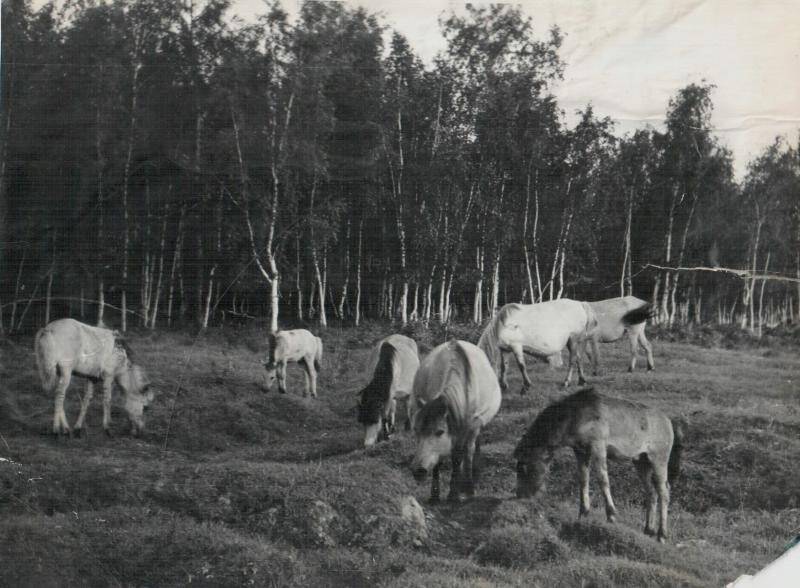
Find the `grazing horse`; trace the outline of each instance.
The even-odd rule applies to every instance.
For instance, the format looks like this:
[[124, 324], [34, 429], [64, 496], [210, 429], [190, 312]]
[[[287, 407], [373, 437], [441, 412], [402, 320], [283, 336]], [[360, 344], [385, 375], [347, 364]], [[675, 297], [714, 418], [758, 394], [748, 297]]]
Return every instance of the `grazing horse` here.
[[586, 383], [580, 359], [580, 344], [596, 325], [594, 313], [587, 303], [562, 298], [557, 300], [527, 305], [512, 303], [504, 306], [485, 328], [477, 344], [486, 354], [497, 372], [499, 363], [499, 382], [502, 390], [507, 390], [505, 352], [513, 353], [524, 381], [520, 394], [525, 394], [532, 384], [527, 372], [524, 353], [548, 360], [558, 366], [558, 355], [565, 346], [570, 350], [570, 363], [564, 386], [568, 386], [571, 380], [575, 364], [578, 368], [580, 384]]
[[[565, 446], [573, 448], [577, 459], [580, 482], [580, 503], [579, 516], [587, 515], [590, 509], [589, 486], [589, 472], [592, 461], [596, 465], [609, 522], [615, 522], [616, 512], [610, 490], [607, 467], [607, 457], [632, 459], [644, 488], [646, 512], [644, 533], [657, 536], [659, 542], [664, 542], [668, 534], [667, 519], [669, 500], [669, 483], [674, 483], [679, 473], [683, 434], [681, 425], [658, 411], [637, 403], [604, 396], [587, 387], [551, 405], [539, 414], [516, 447], [514, 457], [517, 461], [517, 496], [521, 498], [533, 496], [541, 489], [555, 450]], [[660, 508], [658, 530], [655, 530], [656, 502]]]
[[304, 396], [311, 392], [312, 397], [317, 397], [316, 382], [323, 351], [322, 340], [305, 329], [297, 329], [278, 332], [269, 336], [269, 346], [268, 359], [264, 364], [266, 370], [267, 388], [271, 389], [277, 379], [280, 393], [286, 393], [286, 366], [288, 362], [296, 362], [304, 368], [305, 382]]
[[415, 375], [419, 366], [418, 349], [415, 341], [403, 335], [395, 334], [380, 340], [373, 351], [369, 364], [372, 368], [372, 378], [369, 384], [359, 392], [358, 421], [365, 426], [364, 447], [371, 447], [378, 441], [388, 438], [395, 428], [396, 400], [406, 398], [410, 395]]
[[637, 352], [640, 344], [646, 350], [648, 370], [654, 370], [654, 364], [652, 347], [645, 335], [645, 323], [652, 315], [652, 304], [632, 296], [627, 296], [587, 303], [594, 311], [597, 322], [596, 327], [591, 330], [586, 340], [587, 355], [590, 344], [592, 349], [591, 357], [593, 365], [593, 373], [598, 376], [598, 342], [608, 343], [617, 341], [627, 334], [629, 339], [631, 350], [631, 359], [628, 372], [634, 371], [637, 359]]
[[144, 428], [144, 412], [152, 401], [154, 394], [144, 369], [132, 362], [132, 353], [119, 332], [88, 325], [69, 318], [53, 321], [37, 332], [34, 345], [37, 366], [44, 391], [49, 394], [55, 392], [55, 407], [53, 425], [53, 434], [70, 434], [70, 429], [64, 410], [64, 402], [67, 389], [73, 375], [85, 378], [87, 382], [74, 432], [78, 436], [82, 431], [88, 407], [94, 393], [94, 384], [101, 381], [103, 388], [103, 428], [110, 437], [112, 388], [115, 381], [124, 392], [124, 405], [130, 420], [133, 434], [138, 435]]
[[416, 481], [421, 482], [432, 472], [431, 502], [438, 502], [440, 495], [439, 476], [440, 458], [450, 455], [452, 466], [449, 500], [459, 502], [464, 494], [474, 496], [474, 477], [473, 466], [475, 454], [479, 449], [478, 438], [482, 429], [498, 412], [502, 397], [496, 376], [485, 354], [476, 346], [468, 342], [452, 340], [435, 348], [422, 362], [414, 380], [410, 409], [416, 442], [416, 450], [411, 466]]

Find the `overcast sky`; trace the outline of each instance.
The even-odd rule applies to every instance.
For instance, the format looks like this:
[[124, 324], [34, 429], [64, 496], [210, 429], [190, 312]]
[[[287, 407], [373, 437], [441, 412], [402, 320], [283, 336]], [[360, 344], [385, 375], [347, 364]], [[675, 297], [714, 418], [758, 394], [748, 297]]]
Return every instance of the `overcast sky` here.
[[[649, 123], [658, 127], [663, 120], [668, 100], [681, 86], [706, 79], [718, 86], [714, 94], [715, 114], [713, 120], [718, 136], [734, 153], [737, 176], [742, 177], [747, 161], [780, 134], [796, 143], [800, 126], [800, 1], [794, 0], [523, 0], [517, 3], [533, 18], [536, 34], [542, 37], [556, 23], [566, 35], [561, 54], [567, 65], [564, 81], [555, 89], [563, 109], [570, 115], [590, 101], [599, 115], [612, 117], [620, 134]], [[384, 15], [384, 20], [407, 37], [419, 55], [427, 62], [444, 46], [437, 22], [441, 12], [463, 7], [464, 3], [450, 0], [347, 0], [347, 4], [358, 4]], [[236, 0], [232, 11], [246, 18], [264, 10], [261, 0]], [[296, 0], [284, 0], [284, 6], [295, 14], [300, 2]]]

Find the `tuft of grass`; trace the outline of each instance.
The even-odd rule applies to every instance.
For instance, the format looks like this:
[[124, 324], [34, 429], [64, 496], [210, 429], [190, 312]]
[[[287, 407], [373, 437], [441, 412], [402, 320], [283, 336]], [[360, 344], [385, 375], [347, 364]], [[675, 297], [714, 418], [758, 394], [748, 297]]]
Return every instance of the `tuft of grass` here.
[[[263, 355], [266, 351], [266, 328], [256, 324], [188, 332], [131, 332], [129, 341], [160, 390], [142, 439], [128, 436], [125, 415], [114, 399], [112, 440], [102, 435], [100, 400], [91, 404], [85, 438], [54, 440], [48, 434], [54, 400], [40, 391], [29, 338], [0, 340], [0, 551], [11, 564], [0, 566], [0, 585], [173, 585], [522, 586], [688, 586], [725, 584], [743, 573], [753, 573], [777, 556], [800, 521], [796, 475], [800, 452], [800, 410], [796, 404], [800, 359], [777, 345], [767, 348], [703, 346], [665, 340], [653, 329], [657, 371], [627, 374], [627, 344], [601, 346], [603, 375], [590, 380], [601, 392], [646, 403], [688, 421], [683, 476], [672, 489], [670, 545], [662, 546], [642, 533], [642, 489], [630, 461], [610, 462], [611, 488], [620, 513], [616, 525], [604, 523], [599, 489], [592, 480], [593, 515], [579, 521], [575, 461], [571, 450], [556, 452], [544, 492], [532, 500], [514, 500], [515, 473], [511, 452], [527, 426], [545, 405], [563, 396], [563, 371], [530, 361], [528, 369], [535, 382], [530, 394], [519, 397], [520, 377], [513, 367], [501, 410], [483, 435], [476, 497], [463, 505], [427, 504], [429, 485], [417, 485], [407, 470], [414, 440], [401, 429], [391, 440], [365, 452], [354, 411], [356, 393], [368, 377], [363, 368], [373, 343], [397, 329], [372, 321], [359, 328], [332, 328], [320, 333], [325, 345], [317, 399], [302, 398], [303, 371], [291, 365], [287, 395], [264, 391]], [[476, 342], [481, 329], [473, 326], [430, 327], [413, 323], [404, 331], [416, 339], [423, 354], [452, 336]], [[401, 516], [401, 498], [413, 495], [423, 506], [427, 532], [422, 534]], [[67, 414], [72, 421], [78, 413], [78, 383], [67, 394]], [[449, 464], [444, 464], [444, 493], [449, 482]]]

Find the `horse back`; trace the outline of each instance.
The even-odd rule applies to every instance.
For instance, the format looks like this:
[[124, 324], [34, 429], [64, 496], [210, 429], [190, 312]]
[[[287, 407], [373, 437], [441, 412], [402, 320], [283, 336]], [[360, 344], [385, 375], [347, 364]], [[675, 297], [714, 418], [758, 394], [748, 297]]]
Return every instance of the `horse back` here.
[[292, 330], [280, 331], [270, 336], [270, 363], [291, 362], [296, 362], [308, 357], [317, 358], [321, 353], [321, 348], [320, 341], [310, 332], [304, 329], [296, 329]]
[[413, 402], [418, 407], [431, 401], [438, 397], [443, 396], [459, 429], [466, 430], [472, 427], [476, 420], [483, 425], [487, 424], [498, 412], [501, 400], [501, 394], [495, 373], [484, 352], [471, 343], [455, 340], [443, 344], [434, 349], [422, 362], [414, 379], [413, 390]]
[[669, 418], [659, 411], [639, 404], [619, 399], [604, 397], [601, 402], [601, 417], [607, 430], [606, 445], [611, 456], [634, 458], [644, 453], [652, 457], [659, 456], [667, 458], [673, 443], [673, 429]]

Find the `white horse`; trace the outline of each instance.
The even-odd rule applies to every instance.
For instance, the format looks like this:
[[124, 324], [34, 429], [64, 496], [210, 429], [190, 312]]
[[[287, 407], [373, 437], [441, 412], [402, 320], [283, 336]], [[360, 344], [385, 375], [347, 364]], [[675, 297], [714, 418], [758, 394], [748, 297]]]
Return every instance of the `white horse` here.
[[359, 392], [358, 420], [365, 428], [364, 447], [371, 447], [378, 441], [388, 438], [395, 429], [396, 401], [407, 398], [411, 392], [415, 375], [419, 367], [418, 347], [415, 341], [403, 335], [393, 334], [379, 341], [374, 348], [368, 363], [372, 377], [370, 383]]
[[35, 340], [35, 354], [37, 366], [43, 388], [48, 393], [55, 393], [55, 406], [53, 424], [53, 434], [70, 434], [70, 429], [64, 410], [64, 402], [67, 389], [73, 375], [85, 378], [87, 382], [74, 432], [78, 436], [82, 431], [88, 407], [94, 392], [94, 383], [103, 382], [103, 429], [110, 435], [112, 389], [115, 381], [124, 391], [125, 407], [132, 425], [132, 433], [137, 436], [144, 428], [144, 412], [155, 397], [149, 380], [143, 368], [133, 363], [131, 351], [117, 331], [87, 325], [72, 319], [65, 318], [54, 321], [38, 331]]
[[474, 458], [479, 449], [479, 433], [498, 413], [502, 397], [496, 376], [485, 354], [476, 346], [468, 342], [452, 340], [437, 347], [423, 360], [414, 380], [410, 409], [416, 442], [416, 450], [411, 466], [415, 478], [421, 483], [432, 472], [431, 501], [438, 502], [440, 492], [439, 479], [440, 459], [450, 455], [452, 466], [449, 500], [460, 501], [463, 494], [474, 496]]
[[586, 341], [587, 356], [589, 345], [592, 349], [591, 356], [594, 374], [598, 375], [598, 342], [608, 343], [617, 341], [627, 334], [629, 339], [631, 350], [631, 356], [629, 371], [634, 371], [637, 359], [637, 353], [639, 344], [646, 350], [648, 370], [654, 370], [653, 349], [645, 335], [645, 328], [646, 320], [652, 316], [652, 305], [644, 300], [631, 296], [625, 296], [588, 303], [594, 312], [597, 320], [597, 325], [590, 333]]
[[579, 383], [584, 384], [585, 380], [580, 358], [580, 347], [586, 337], [597, 326], [594, 312], [587, 303], [563, 298], [536, 304], [506, 304], [492, 319], [482, 333], [478, 345], [486, 354], [498, 374], [501, 388], [507, 390], [505, 352], [511, 352], [514, 356], [524, 381], [520, 394], [525, 394], [532, 384], [526, 370], [524, 353], [554, 362], [564, 347], [568, 347], [570, 354], [569, 369], [564, 383], [565, 387], [569, 385], [576, 364], [579, 372]]
[[310, 392], [313, 397], [317, 397], [316, 382], [323, 351], [322, 340], [305, 329], [297, 329], [295, 330], [280, 331], [269, 337], [269, 344], [268, 359], [264, 363], [268, 389], [272, 388], [276, 380], [281, 393], [286, 393], [286, 366], [288, 362], [296, 362], [304, 368], [305, 382], [304, 397]]

